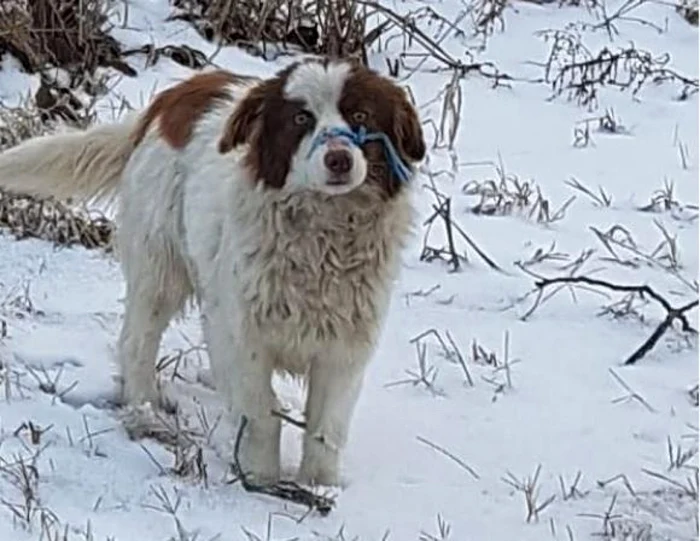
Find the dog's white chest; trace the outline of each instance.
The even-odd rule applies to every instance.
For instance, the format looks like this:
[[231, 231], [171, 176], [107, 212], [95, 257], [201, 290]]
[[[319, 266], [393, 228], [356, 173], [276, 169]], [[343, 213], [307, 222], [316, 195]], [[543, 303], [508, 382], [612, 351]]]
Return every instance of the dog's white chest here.
[[[371, 212], [351, 200], [345, 206], [338, 200], [290, 200], [279, 203], [263, 205], [251, 220], [237, 226], [236, 277], [241, 304], [247, 315], [248, 328], [259, 333], [260, 338], [290, 358], [285, 364], [299, 364], [293, 358], [315, 349], [319, 354], [328, 344], [369, 345], [375, 341], [388, 302], [390, 285], [396, 270], [398, 255], [408, 230], [408, 212], [393, 213]], [[287, 369], [298, 371], [294, 366]]]

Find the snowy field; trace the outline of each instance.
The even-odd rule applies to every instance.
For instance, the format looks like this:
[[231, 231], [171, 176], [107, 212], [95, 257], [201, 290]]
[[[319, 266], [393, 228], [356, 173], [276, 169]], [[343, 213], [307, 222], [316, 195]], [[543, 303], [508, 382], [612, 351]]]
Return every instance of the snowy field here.
[[[383, 73], [402, 56], [399, 78], [416, 99], [431, 149], [414, 188], [421, 221], [407, 250], [386, 327], [357, 409], [345, 462], [346, 485], [337, 494], [335, 509], [325, 517], [279, 500], [248, 493], [230, 479], [230, 433], [216, 423], [222, 408], [214, 394], [195, 380], [206, 360], [195, 313], [169, 329], [161, 349], [161, 378], [174, 388], [183, 410], [180, 429], [189, 439], [174, 450], [154, 441], [129, 441], [107, 404], [113, 396], [114, 348], [122, 315], [123, 280], [113, 256], [81, 249], [56, 249], [46, 242], [0, 236], [0, 299], [2, 314], [0, 420], [0, 540], [228, 541], [233, 540], [483, 541], [684, 540], [698, 539], [698, 354], [696, 337], [677, 322], [633, 364], [624, 364], [668, 315], [665, 307], [651, 296], [609, 287], [647, 285], [674, 309], [696, 301], [698, 266], [698, 97], [698, 30], [661, 2], [607, 3], [606, 13], [615, 19], [607, 27], [598, 10], [514, 1], [487, 37], [475, 35], [476, 8], [458, 0], [384, 3], [397, 13], [417, 12], [416, 25], [442, 49], [430, 58], [417, 40], [407, 44], [397, 29], [374, 45], [370, 63]], [[130, 0], [128, 24], [123, 28], [117, 8], [113, 35], [128, 47], [185, 43], [214, 57], [214, 64], [244, 73], [270, 75], [292, 60], [288, 55], [266, 61], [230, 47], [216, 50], [184, 22], [167, 22], [167, 0]], [[145, 56], [129, 58], [139, 77], [122, 79], [100, 104], [101, 119], [108, 122], [120, 102], [140, 108], [154, 92], [186, 76], [189, 71], [165, 58], [145, 69]], [[617, 81], [633, 79], [628, 89], [586, 83], [601, 73], [582, 73], [564, 66], [598, 57], [602, 49], [629, 57], [615, 65]], [[0, 98], [7, 103], [37, 88], [38, 79], [21, 73], [7, 54], [0, 69]], [[287, 425], [283, 435], [285, 471], [292, 474], [299, 458], [300, 431]], [[296, 417], [302, 405], [301, 388], [282, 380], [278, 387]], [[563, 85], [578, 84], [579, 95], [552, 84], [563, 68]], [[484, 65], [455, 77], [454, 63]], [[450, 262], [447, 222], [459, 260]], [[692, 328], [697, 328], [697, 309], [683, 312]], [[557, 282], [576, 276], [606, 284]], [[580, 103], [595, 89], [594, 103]], [[496, 71], [512, 79], [493, 79]]]

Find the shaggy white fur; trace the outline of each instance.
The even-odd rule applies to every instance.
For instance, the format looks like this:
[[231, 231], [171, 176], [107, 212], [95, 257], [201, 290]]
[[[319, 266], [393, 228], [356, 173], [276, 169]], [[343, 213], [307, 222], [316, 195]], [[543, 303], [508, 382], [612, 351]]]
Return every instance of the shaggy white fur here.
[[[255, 482], [275, 482], [280, 476], [280, 420], [270, 413], [277, 406], [270, 379], [276, 369], [308, 377], [307, 422], [299, 480], [334, 486], [340, 482], [340, 457], [347, 440], [352, 414], [362, 385], [364, 370], [376, 346], [399, 263], [400, 251], [409, 233], [413, 216], [408, 188], [388, 199], [375, 184], [364, 182], [367, 166], [360, 149], [352, 149], [351, 181], [341, 189], [323, 183], [322, 161], [304, 159], [312, 134], [300, 142], [284, 187], [273, 190], [253, 181], [245, 164], [246, 144], [222, 155], [217, 146], [230, 115], [247, 86], [231, 87], [232, 102], [216, 102], [197, 122], [190, 141], [184, 149], [173, 149], [154, 127], [134, 149], [129, 140], [133, 122], [36, 140], [0, 155], [0, 186], [45, 195], [103, 195], [111, 191], [120, 196], [118, 249], [126, 281], [126, 312], [117, 348], [126, 405], [163, 404], [155, 382], [155, 363], [162, 333], [191, 297], [198, 303], [216, 387], [226, 401], [233, 424], [245, 416], [248, 422], [239, 456], [242, 466]], [[348, 70], [344, 66], [313, 64], [288, 77], [286, 94], [304, 102], [318, 120], [316, 129], [345, 124], [336, 104]]]

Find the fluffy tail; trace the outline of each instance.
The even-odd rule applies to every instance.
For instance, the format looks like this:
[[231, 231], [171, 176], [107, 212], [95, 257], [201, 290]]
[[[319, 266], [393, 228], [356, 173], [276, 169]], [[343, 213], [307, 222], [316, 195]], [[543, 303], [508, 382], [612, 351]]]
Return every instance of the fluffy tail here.
[[137, 117], [131, 116], [121, 123], [101, 125], [86, 130], [42, 136], [24, 142], [0, 154], [0, 187], [16, 192], [43, 197], [53, 196], [59, 199], [73, 198], [82, 201], [111, 198], [117, 191], [122, 172], [134, 148], [130, 135]]

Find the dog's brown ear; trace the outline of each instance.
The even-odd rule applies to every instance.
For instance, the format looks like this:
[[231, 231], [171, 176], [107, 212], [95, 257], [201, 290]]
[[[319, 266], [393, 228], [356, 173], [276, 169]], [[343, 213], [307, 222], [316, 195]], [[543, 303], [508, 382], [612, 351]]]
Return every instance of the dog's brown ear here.
[[422, 127], [415, 108], [410, 102], [404, 92], [399, 104], [396, 107], [394, 115], [394, 138], [399, 144], [399, 151], [404, 158], [414, 162], [419, 162], [424, 158], [426, 151], [426, 147]]
[[255, 130], [255, 125], [262, 112], [264, 101], [267, 93], [265, 85], [260, 85], [251, 89], [248, 93], [235, 107], [226, 124], [218, 146], [219, 152], [223, 154], [228, 152], [240, 144], [247, 142]]

